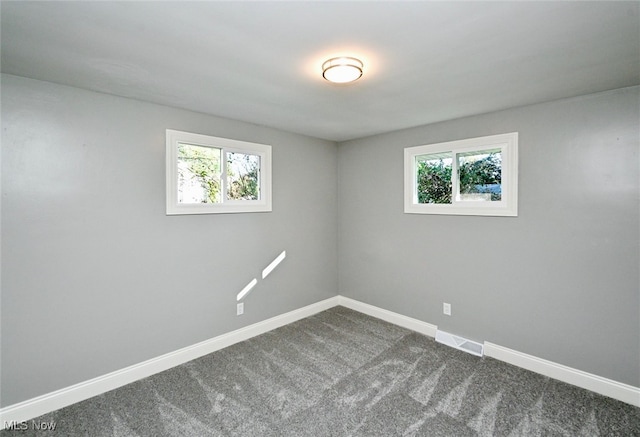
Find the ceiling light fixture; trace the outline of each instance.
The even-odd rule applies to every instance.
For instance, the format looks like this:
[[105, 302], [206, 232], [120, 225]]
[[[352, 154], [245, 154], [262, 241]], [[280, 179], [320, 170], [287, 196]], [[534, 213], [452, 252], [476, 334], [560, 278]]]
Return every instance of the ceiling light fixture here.
[[363, 62], [353, 57], [335, 57], [324, 62], [322, 66], [323, 73], [323, 77], [330, 82], [342, 84], [352, 82], [360, 78], [363, 72]]

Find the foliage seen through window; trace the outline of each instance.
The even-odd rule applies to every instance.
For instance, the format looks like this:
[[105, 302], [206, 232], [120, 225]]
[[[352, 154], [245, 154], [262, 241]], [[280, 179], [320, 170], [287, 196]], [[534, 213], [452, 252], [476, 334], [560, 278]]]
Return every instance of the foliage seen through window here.
[[[497, 150], [457, 154], [458, 164], [458, 185], [461, 200], [500, 201], [501, 197], [502, 168], [501, 153]], [[453, 188], [452, 179], [452, 152], [420, 156], [417, 160], [417, 187], [418, 203], [445, 204], [452, 203]]]

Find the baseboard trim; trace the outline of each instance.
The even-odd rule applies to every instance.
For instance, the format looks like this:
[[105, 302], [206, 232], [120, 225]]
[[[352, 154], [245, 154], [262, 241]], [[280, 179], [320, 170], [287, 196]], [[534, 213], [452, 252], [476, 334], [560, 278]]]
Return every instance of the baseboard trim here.
[[[431, 337], [436, 337], [437, 326], [343, 296], [336, 296], [213, 338], [108, 374], [19, 403], [0, 409], [0, 430], [12, 423], [25, 421], [98, 395], [163, 371], [264, 333], [339, 305]], [[575, 369], [484, 341], [484, 355], [609, 397], [640, 407], [640, 388], [632, 386]]]
[[4, 429], [9, 424], [28, 420], [87, 399], [147, 377], [224, 348], [339, 305], [339, 298], [336, 296], [278, 316], [248, 326], [160, 356], [90, 380], [80, 383], [0, 409], [0, 429]]
[[437, 326], [428, 323], [368, 304], [349, 298], [342, 296], [338, 296], [338, 304], [354, 310], [391, 323], [396, 325], [434, 338], [437, 330]]
[[557, 380], [571, 384], [621, 401], [640, 408], [640, 388], [625, 384], [540, 358], [500, 346], [489, 342], [484, 342], [485, 355]]
[[[640, 388], [625, 384], [540, 358], [484, 341], [484, 355], [534, 372], [542, 375], [592, 391], [635, 406], [640, 407]], [[343, 296], [338, 296], [338, 304], [354, 310], [386, 321], [431, 337], [436, 337], [437, 326]]]

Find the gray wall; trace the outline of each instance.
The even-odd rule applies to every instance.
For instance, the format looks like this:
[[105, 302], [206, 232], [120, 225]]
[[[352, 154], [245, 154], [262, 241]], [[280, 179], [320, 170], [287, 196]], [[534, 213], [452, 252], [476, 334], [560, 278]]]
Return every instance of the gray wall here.
[[[2, 314], [2, 407], [80, 382], [312, 303], [340, 294], [439, 325], [441, 329], [479, 340], [484, 340], [640, 387], [639, 216], [639, 87], [435, 124], [336, 145], [332, 143], [231, 120], [10, 76], [2, 75]], [[410, 215], [402, 213], [402, 159], [403, 147], [513, 131], [520, 132], [520, 213], [518, 218]], [[164, 155], [166, 127], [273, 145], [274, 209], [272, 213], [185, 216], [165, 216]], [[246, 315], [235, 317], [235, 295], [284, 249], [288, 258], [246, 298]], [[453, 316], [442, 316], [442, 301], [453, 304]]]
[[[440, 329], [480, 341], [484, 340], [632, 385], [640, 387], [639, 216], [639, 91], [638, 87], [460, 119], [344, 143], [339, 146], [339, 294], [438, 325]], [[509, 132], [519, 131], [519, 214], [518, 218], [418, 215], [403, 214], [403, 147]], [[442, 315], [442, 302], [452, 303], [452, 317]]]
[[[337, 144], [191, 112], [10, 76], [2, 75], [2, 407], [77, 383], [336, 295], [337, 285]], [[178, 216], [165, 216], [165, 131], [170, 128], [273, 145], [273, 213]], [[235, 316], [236, 294], [284, 249], [288, 258], [245, 299], [245, 316]]]

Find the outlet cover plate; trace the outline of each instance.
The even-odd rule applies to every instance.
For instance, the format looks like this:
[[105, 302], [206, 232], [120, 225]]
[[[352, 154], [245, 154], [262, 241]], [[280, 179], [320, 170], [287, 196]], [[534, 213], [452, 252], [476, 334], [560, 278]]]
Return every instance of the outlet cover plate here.
[[443, 303], [443, 313], [446, 315], [451, 316], [451, 304], [447, 303]]

